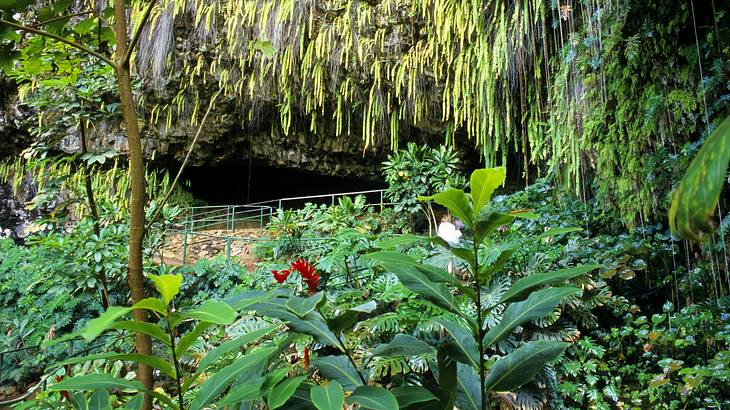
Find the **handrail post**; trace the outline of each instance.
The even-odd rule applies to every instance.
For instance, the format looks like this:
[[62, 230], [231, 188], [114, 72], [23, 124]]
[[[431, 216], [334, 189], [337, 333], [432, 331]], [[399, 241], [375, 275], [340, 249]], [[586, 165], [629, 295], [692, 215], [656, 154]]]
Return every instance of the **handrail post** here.
[[230, 262], [231, 250], [231, 237], [229, 236], [227, 236], [226, 251], [226, 258], [227, 262]]
[[184, 227], [183, 247], [183, 266], [187, 265], [186, 264], [187, 250], [187, 236], [188, 238], [187, 229], [187, 223]]
[[282, 199], [279, 199], [278, 202], [278, 209], [282, 209]]
[[236, 212], [236, 208], [235, 204], [232, 208], [231, 223], [231, 230], [235, 230], [235, 218]]
[[383, 200], [383, 190], [381, 190], [380, 193], [380, 210], [382, 213], [383, 209], [383, 205], [384, 207]]
[[262, 228], [263, 228], [263, 221], [264, 211], [262, 206], [260, 209], [259, 207], [260, 213], [260, 223], [259, 227]]
[[191, 232], [194, 232], [195, 230], [195, 216], [194, 212], [191, 207]]

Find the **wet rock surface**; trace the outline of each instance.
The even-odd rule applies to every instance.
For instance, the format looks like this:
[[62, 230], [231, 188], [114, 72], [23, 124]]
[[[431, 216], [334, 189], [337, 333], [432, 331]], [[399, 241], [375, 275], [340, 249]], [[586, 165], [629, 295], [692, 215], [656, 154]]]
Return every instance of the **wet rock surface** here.
[[13, 194], [11, 187], [6, 184], [0, 183], [0, 239], [10, 238], [20, 243], [25, 236], [26, 227], [29, 225], [30, 216], [21, 203]]

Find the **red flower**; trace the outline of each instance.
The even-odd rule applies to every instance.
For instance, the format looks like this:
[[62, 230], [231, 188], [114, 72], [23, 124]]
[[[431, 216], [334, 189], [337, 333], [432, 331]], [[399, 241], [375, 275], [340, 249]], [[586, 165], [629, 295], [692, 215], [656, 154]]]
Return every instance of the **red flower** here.
[[276, 281], [280, 284], [286, 281], [291, 272], [290, 271], [289, 269], [285, 269], [280, 272], [276, 270], [271, 271], [273, 276]]
[[316, 293], [320, 276], [318, 274], [314, 273], [313, 275], [308, 278], [304, 278], [303, 281], [307, 286], [308, 287], [308, 291], [310, 295]]
[[298, 271], [302, 278], [302, 282], [307, 285], [309, 294], [315, 294], [317, 289], [320, 276], [316, 272], [316, 268], [307, 261], [300, 258], [291, 264], [291, 269]]
[[[69, 401], [70, 401], [70, 395], [68, 391], [63, 390], [59, 392], [62, 396], [64, 398]], [[58, 382], [62, 381], [61, 380], [61, 377], [57, 375], [55, 377], [55, 381]]]
[[310, 355], [309, 350], [310, 349], [306, 348], [304, 350], [304, 363], [307, 369], [309, 369], [310, 365]]
[[310, 277], [315, 274], [316, 268], [307, 261], [301, 258], [291, 263], [291, 269], [299, 272], [302, 278], [306, 278]]

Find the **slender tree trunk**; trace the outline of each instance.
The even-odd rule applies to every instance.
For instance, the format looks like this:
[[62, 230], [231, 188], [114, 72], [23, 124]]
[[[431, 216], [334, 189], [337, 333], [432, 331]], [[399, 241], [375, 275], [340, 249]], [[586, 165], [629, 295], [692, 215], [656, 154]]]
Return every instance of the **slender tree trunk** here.
[[[138, 124], [138, 119], [133, 99], [129, 62], [125, 57], [128, 49], [127, 38], [126, 5], [124, 0], [114, 0], [116, 49], [116, 74], [123, 117], [127, 132], [131, 194], [130, 203], [130, 228], [128, 274], [128, 283], [131, 293], [131, 303], [136, 303], [146, 297], [145, 284], [145, 279], [143, 275], [143, 265], [142, 250], [145, 222], [145, 189], [144, 168], [141, 137]], [[154, 381], [151, 367], [139, 363], [137, 370], [138, 380], [148, 389], [152, 390]], [[137, 332], [135, 341], [137, 353], [151, 355], [151, 340], [149, 336]], [[147, 314], [145, 310], [134, 310], [133, 315], [136, 321], [147, 321]], [[152, 409], [152, 397], [146, 393], [142, 409], [147, 410]]]
[[[100, 224], [98, 211], [93, 191], [90, 169], [88, 163], [84, 162], [83, 167], [84, 167], [85, 187], [89, 208], [93, 220], [94, 232], [98, 238], [100, 235]], [[98, 275], [101, 282], [102, 298], [102, 304], [105, 310], [110, 306], [110, 300], [108, 288], [108, 282], [105, 271], [101, 270]], [[79, 125], [81, 140], [81, 148], [82, 154], [86, 154], [88, 151], [85, 125], [83, 120], [79, 120]]]

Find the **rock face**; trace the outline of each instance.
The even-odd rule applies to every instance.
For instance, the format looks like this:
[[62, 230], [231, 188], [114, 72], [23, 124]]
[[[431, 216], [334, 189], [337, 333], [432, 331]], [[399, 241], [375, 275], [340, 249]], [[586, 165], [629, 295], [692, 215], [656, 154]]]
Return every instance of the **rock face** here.
[[6, 184], [0, 183], [0, 239], [10, 238], [19, 243], [25, 235], [25, 230], [26, 226], [29, 222], [30, 216], [21, 203], [13, 194], [11, 187]]
[[[275, 117], [244, 128], [235, 102], [225, 101], [217, 104], [202, 129], [190, 159], [189, 166], [246, 165], [251, 158], [257, 165], [310, 171], [317, 174], [380, 180], [380, 165], [387, 153], [381, 149], [362, 150], [363, 144], [360, 135], [349, 135], [337, 137], [326, 137], [328, 124], [324, 120], [319, 135], [294, 127], [287, 136], [279, 126], [273, 126], [271, 121], [278, 121]], [[156, 124], [148, 124], [143, 128], [144, 150], [148, 160], [161, 165], [177, 166], [182, 163], [199, 126], [181, 122], [168, 125], [161, 121]], [[5, 80], [0, 86], [2, 101], [0, 108], [0, 160], [17, 155], [34, 141], [24, 127], [30, 114], [24, 106], [19, 106], [13, 84]], [[105, 122], [96, 124], [86, 131], [90, 150], [102, 151], [114, 148], [123, 154], [127, 151], [127, 143], [122, 122]], [[58, 141], [56, 148], [59, 152], [76, 153], [82, 151], [79, 130], [71, 126]], [[140, 117], [149, 117], [149, 113], [141, 112]], [[54, 120], [52, 116], [47, 115], [48, 121]]]
[[[251, 158], [259, 166], [305, 170], [325, 175], [362, 178], [370, 180], [380, 179], [380, 165], [387, 154], [381, 150], [373, 150], [363, 151], [361, 136], [351, 135], [334, 138], [322, 137], [328, 133], [320, 131], [320, 136], [301, 130], [293, 130], [286, 136], [279, 126], [272, 126], [271, 123], [243, 128], [240, 124], [240, 116], [212, 113], [202, 130], [190, 158], [189, 166], [229, 165], [246, 165]], [[156, 150], [160, 161], [182, 163], [198, 127], [186, 124], [174, 124], [169, 128], [162, 124], [145, 129], [147, 155]], [[232, 107], [227, 104], [222, 104], [216, 109], [221, 112]]]
[[14, 82], [3, 75], [0, 75], [0, 159], [15, 155], [30, 144], [30, 138], [27, 132], [22, 125], [28, 114], [21, 111], [17, 108], [17, 90]]

